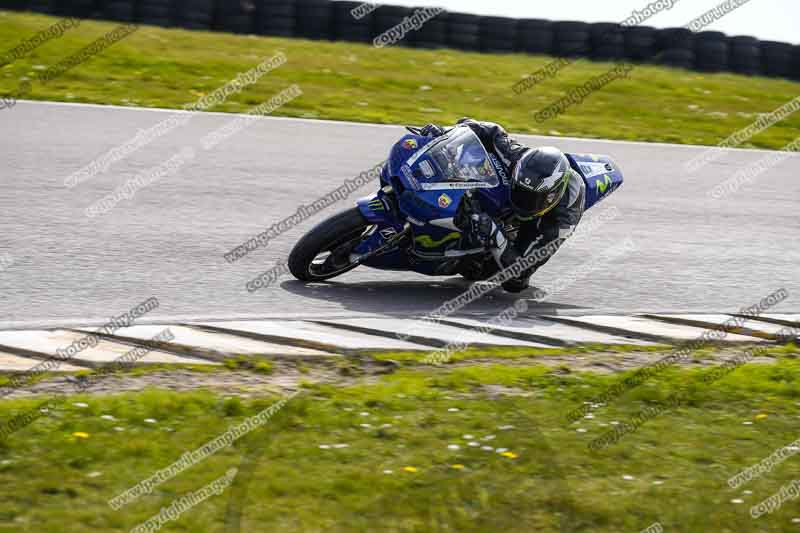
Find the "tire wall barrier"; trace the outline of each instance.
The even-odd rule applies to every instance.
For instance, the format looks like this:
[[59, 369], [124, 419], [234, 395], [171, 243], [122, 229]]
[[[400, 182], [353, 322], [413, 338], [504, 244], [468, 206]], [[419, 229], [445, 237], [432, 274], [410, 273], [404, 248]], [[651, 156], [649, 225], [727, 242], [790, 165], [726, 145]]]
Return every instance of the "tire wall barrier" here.
[[[431, 49], [446, 48], [485, 53], [521, 53], [590, 59], [600, 61], [627, 61], [657, 64], [706, 72], [731, 72], [747, 75], [760, 75], [800, 80], [800, 46], [742, 36], [729, 37], [720, 32], [706, 31], [695, 33], [683, 28], [658, 29], [646, 26], [623, 27], [614, 23], [593, 23], [523, 19], [445, 12], [424, 23], [418, 30], [410, 31], [396, 46]], [[131, 22], [167, 27], [323, 40], [369, 43], [376, 37], [414, 13], [415, 8], [379, 4], [378, 6], [357, 1], [327, 0], [6, 0], [1, 7], [5, 9], [31, 11], [53, 15]]]

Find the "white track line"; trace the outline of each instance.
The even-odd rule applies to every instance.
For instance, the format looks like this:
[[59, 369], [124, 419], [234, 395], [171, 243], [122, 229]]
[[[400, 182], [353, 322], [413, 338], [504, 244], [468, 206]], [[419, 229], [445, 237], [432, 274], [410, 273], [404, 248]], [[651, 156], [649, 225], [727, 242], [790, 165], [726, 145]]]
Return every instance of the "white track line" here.
[[[640, 317], [630, 316], [595, 315], [577, 317], [569, 317], [573, 320], [584, 323], [616, 328], [633, 332], [655, 335], [686, 341], [700, 338], [706, 329], [692, 326], [667, 323]], [[763, 339], [733, 334], [728, 334], [724, 340], [728, 342], [763, 342]]]
[[122, 337], [129, 337], [145, 341], [151, 339], [162, 331], [168, 328], [175, 338], [169, 343], [184, 346], [193, 347], [223, 354], [244, 354], [253, 355], [257, 354], [272, 355], [303, 356], [332, 356], [336, 355], [317, 350], [277, 344], [221, 333], [213, 333], [181, 326], [161, 324], [163, 325], [139, 325], [117, 330], [113, 334]]
[[[717, 325], [721, 325], [735, 318], [731, 315], [723, 314], [669, 314], [658, 316], [706, 322]], [[744, 328], [768, 334], [777, 334], [786, 328], [782, 326], [764, 322], [760, 322], [756, 320], [750, 320], [738, 318], [737, 320], [742, 321], [738, 325]]]
[[[687, 149], [708, 149], [712, 147], [708, 145], [698, 145], [636, 141], [629, 141], [593, 138], [583, 138], [560, 136], [550, 136], [527, 133], [513, 133], [517, 136], [525, 136], [561, 140], [634, 146], [644, 146], [653, 148], [664, 147]], [[192, 113], [184, 110], [152, 107], [132, 107], [113, 104], [101, 104], [19, 100], [18, 103], [69, 107], [81, 107], [105, 109], [115, 109], [127, 111], [148, 111], [162, 113]], [[312, 124], [326, 124], [361, 127], [384, 128], [402, 128], [404, 125], [397, 125], [355, 122], [349, 121], [339, 121], [328, 119], [318, 119], [295, 117], [269, 116], [261, 116], [262, 120], [291, 121]], [[726, 150], [763, 154], [776, 152], [771, 150], [752, 148], [730, 148]], [[220, 116], [251, 116], [241, 113], [230, 113], [211, 111], [205, 111], [200, 114]]]
[[[471, 318], [455, 317], [446, 320], [471, 328], [466, 329], [452, 325], [431, 323], [411, 318], [396, 318], [367, 316], [323, 319], [328, 325], [294, 320], [194, 321], [197, 326], [216, 327], [230, 332], [205, 330], [164, 322], [157, 324], [132, 326], [115, 331], [115, 335], [143, 341], [149, 340], [167, 328], [173, 333], [173, 344], [217, 353], [223, 357], [241, 354], [340, 357], [334, 350], [326, 351], [271, 342], [269, 336], [334, 346], [344, 350], [399, 350], [434, 351], [435, 347], [421, 345], [401, 339], [403, 334], [435, 340], [443, 344], [464, 344], [512, 347], [550, 347], [544, 339], [604, 345], [647, 345], [652, 343], [621, 336], [626, 332], [651, 335], [683, 341], [698, 339], [709, 329], [730, 319], [728, 314], [683, 314], [655, 315], [708, 322], [709, 328], [664, 322], [639, 316], [621, 315], [597, 315], [569, 316], [572, 322], [586, 324], [586, 328], [549, 321], [544, 317], [521, 317], [506, 326]], [[0, 345], [5, 345], [11, 353], [0, 352], [0, 371], [24, 371], [36, 366], [38, 359], [27, 356], [26, 351], [52, 357], [63, 355], [68, 346], [86, 337], [83, 333], [61, 329], [47, 330], [0, 331]], [[95, 346], [86, 348], [75, 354], [71, 360], [76, 364], [99, 364], [111, 362], [132, 350], [134, 341], [129, 343], [100, 339]], [[153, 350], [136, 362], [142, 363], [210, 364], [204, 360]], [[482, 333], [479, 329], [482, 325], [502, 331], [542, 337], [542, 343]], [[784, 326], [749, 320], [743, 324], [747, 328], [770, 334], [778, 333]], [[756, 343], [765, 339], [729, 333], [722, 341]], [[764, 316], [800, 322], [800, 314], [771, 314]], [[364, 328], [370, 332], [358, 332], [336, 327], [337, 323], [346, 326]], [[612, 328], [620, 334], [594, 331], [593, 326]], [[59, 371], [73, 371], [79, 368], [63, 363]], [[247, 333], [265, 335], [265, 340], [245, 337]]]
[[[85, 334], [62, 330], [49, 331], [39, 330], [4, 332], [0, 333], [0, 344], [13, 348], [37, 352], [52, 357], [66, 357], [73, 356], [69, 359], [79, 364], [83, 362], [90, 363], [110, 363], [133, 350], [134, 346], [112, 342], [105, 340], [99, 340], [95, 346], [89, 346], [76, 353], [67, 351], [72, 344], [86, 338]], [[156, 350], [152, 350], [136, 361], [140, 363], [203, 364], [214, 364], [204, 360], [188, 357], [181, 357]]]
[[[540, 319], [525, 319], [518, 319], [509, 325], [497, 326], [495, 329], [517, 333], [536, 335], [574, 343], [592, 343], [610, 345], [653, 345], [654, 343], [612, 335], [587, 329]], [[493, 326], [485, 322], [469, 319], [455, 318], [448, 321], [475, 326]]]
[[553, 347], [547, 345], [491, 335], [447, 325], [430, 323], [425, 321], [415, 320], [401, 320], [385, 318], [368, 318], [364, 319], [338, 319], [326, 321], [332, 324], [340, 324], [371, 329], [389, 336], [399, 336], [403, 334], [432, 339], [448, 344], [457, 344], [461, 343], [500, 346], [539, 347]]
[[[26, 372], [34, 368], [42, 362], [41, 360], [33, 359], [0, 352], [0, 369], [4, 371], [21, 372]], [[62, 363], [58, 367], [48, 370], [52, 372], [72, 372], [85, 370], [85, 368], [70, 365], [66, 363]], [[1, 392], [4, 387], [0, 387]]]
[[263, 335], [281, 336], [312, 341], [348, 349], [405, 350], [417, 351], [424, 350], [430, 350], [430, 347], [415, 344], [397, 339], [388, 338], [347, 331], [303, 321], [246, 321], [212, 322], [207, 321], [202, 324], [211, 326]]

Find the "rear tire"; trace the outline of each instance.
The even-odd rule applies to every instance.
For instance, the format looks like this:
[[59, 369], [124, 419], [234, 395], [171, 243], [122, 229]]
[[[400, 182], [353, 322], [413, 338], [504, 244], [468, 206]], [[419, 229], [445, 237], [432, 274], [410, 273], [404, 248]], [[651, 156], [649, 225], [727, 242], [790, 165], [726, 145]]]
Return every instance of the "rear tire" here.
[[289, 256], [288, 265], [293, 276], [299, 280], [307, 282], [327, 280], [340, 275], [357, 267], [357, 263], [327, 272], [314, 271], [313, 262], [318, 256], [339, 246], [357, 237], [367, 229], [370, 225], [363, 217], [359, 209], [355, 207], [331, 217], [325, 220], [313, 228], [296, 243]]

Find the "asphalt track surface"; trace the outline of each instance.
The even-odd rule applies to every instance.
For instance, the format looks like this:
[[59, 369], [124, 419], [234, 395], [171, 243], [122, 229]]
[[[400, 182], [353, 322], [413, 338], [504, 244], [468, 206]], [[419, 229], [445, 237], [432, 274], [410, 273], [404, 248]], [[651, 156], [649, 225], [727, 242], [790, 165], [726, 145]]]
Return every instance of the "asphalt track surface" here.
[[[0, 114], [0, 255], [8, 253], [15, 262], [0, 271], [0, 329], [102, 322], [155, 295], [162, 306], [141, 322], [190, 319], [320, 317], [371, 315], [423, 315], [468, 287], [461, 278], [437, 278], [359, 268], [329, 284], [306, 286], [286, 277], [268, 289], [248, 293], [245, 283], [287, 257], [295, 241], [314, 224], [375, 190], [371, 184], [232, 264], [224, 261], [223, 254], [384, 159], [391, 144], [404, 132], [401, 127], [264, 117], [208, 152], [199, 147], [200, 138], [235, 118], [232, 114], [204, 113], [72, 190], [64, 186], [65, 177], [168, 116], [167, 111], [81, 105], [21, 102]], [[800, 215], [800, 156], [790, 158], [718, 203], [709, 202], [707, 192], [735, 171], [768, 155], [764, 151], [734, 150], [696, 176], [685, 175], [682, 164], [707, 148], [639, 143], [519, 136], [524, 143], [556, 145], [566, 151], [610, 154], [625, 172], [626, 185], [591, 213], [616, 206], [620, 213], [581, 242], [565, 248], [534, 277], [534, 285], [585, 269], [589, 258], [630, 237], [637, 249], [595, 270], [585, 272], [567, 289], [530, 306], [532, 313], [731, 312], [755, 303], [780, 287], [789, 290], [789, 298], [772, 311], [800, 311]], [[144, 170], [164, 162], [186, 146], [195, 148], [198, 156], [172, 176], [165, 177], [118, 204], [110, 213], [90, 220], [83, 210]], [[512, 296], [495, 291], [463, 309], [463, 314], [490, 317], [514, 302]]]

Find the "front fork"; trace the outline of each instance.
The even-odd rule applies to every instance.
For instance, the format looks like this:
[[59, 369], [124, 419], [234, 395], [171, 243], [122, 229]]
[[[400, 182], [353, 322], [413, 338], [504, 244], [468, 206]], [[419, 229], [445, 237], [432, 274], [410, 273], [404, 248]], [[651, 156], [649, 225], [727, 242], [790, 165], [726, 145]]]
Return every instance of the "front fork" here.
[[357, 207], [367, 222], [375, 226], [370, 236], [362, 241], [353, 251], [350, 256], [351, 261], [360, 263], [369, 258], [384, 252], [398, 245], [403, 239], [411, 234], [411, 227], [410, 223], [401, 219], [392, 187], [386, 184], [374, 195], [357, 200]]
[[385, 185], [376, 194], [357, 200], [357, 206], [365, 220], [371, 224], [382, 226], [388, 226], [397, 228], [403, 226], [403, 222], [399, 220], [397, 205], [391, 185]]

